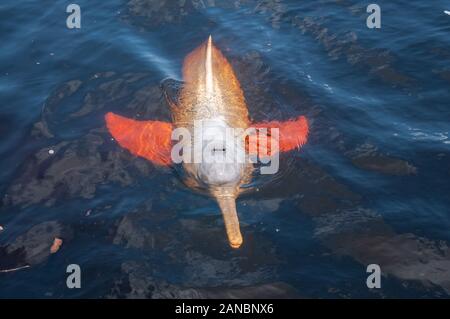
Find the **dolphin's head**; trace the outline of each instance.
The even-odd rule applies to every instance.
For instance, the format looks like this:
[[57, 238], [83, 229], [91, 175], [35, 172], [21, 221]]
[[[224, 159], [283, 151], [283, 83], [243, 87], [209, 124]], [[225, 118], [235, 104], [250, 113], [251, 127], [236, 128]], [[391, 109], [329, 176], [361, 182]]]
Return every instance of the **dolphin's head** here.
[[196, 151], [201, 153], [201, 162], [197, 164], [197, 178], [205, 185], [212, 188], [219, 187], [238, 187], [243, 177], [245, 166], [244, 167], [245, 154], [244, 147], [239, 137], [234, 129], [230, 128], [222, 118], [219, 117], [202, 121], [201, 128], [197, 131], [202, 133], [194, 136], [194, 145], [199, 142], [202, 147], [197, 147]]
[[223, 118], [219, 117], [202, 121], [200, 130], [198, 127], [193, 139], [194, 145], [194, 155], [201, 159], [201, 163], [194, 163], [196, 179], [209, 190], [208, 191], [217, 201], [221, 210], [230, 246], [233, 248], [238, 248], [243, 244], [243, 239], [240, 231], [239, 222], [236, 209], [236, 198], [238, 195], [238, 190], [243, 178], [245, 170], [245, 155], [244, 146], [239, 135], [236, 131], [231, 129]]

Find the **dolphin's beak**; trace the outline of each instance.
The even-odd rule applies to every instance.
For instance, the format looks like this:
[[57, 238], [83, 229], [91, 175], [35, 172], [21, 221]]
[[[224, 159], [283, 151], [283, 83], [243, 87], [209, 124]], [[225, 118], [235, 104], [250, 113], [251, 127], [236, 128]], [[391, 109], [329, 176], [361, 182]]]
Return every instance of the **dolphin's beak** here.
[[236, 209], [236, 202], [235, 197], [228, 195], [224, 196], [216, 196], [216, 199], [221, 210], [224, 220], [227, 235], [230, 246], [235, 249], [239, 248], [243, 244], [243, 239], [240, 230], [239, 222]]

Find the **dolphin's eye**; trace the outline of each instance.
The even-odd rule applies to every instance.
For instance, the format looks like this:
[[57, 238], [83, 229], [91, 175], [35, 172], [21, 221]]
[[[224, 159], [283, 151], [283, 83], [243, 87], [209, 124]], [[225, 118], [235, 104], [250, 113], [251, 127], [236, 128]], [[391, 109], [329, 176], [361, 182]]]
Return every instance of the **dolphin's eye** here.
[[215, 148], [214, 147], [213, 152], [225, 152], [226, 150], [226, 148]]

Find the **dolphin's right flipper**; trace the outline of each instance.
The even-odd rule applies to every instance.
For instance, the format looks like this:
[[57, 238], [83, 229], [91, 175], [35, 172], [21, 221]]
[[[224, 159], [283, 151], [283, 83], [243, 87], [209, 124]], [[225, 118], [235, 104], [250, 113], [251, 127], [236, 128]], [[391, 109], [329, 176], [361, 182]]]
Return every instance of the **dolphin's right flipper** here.
[[[265, 136], [268, 145], [264, 147], [267, 144], [262, 143], [259, 133], [256, 141], [257, 145], [252, 145], [253, 147], [248, 146], [248, 151], [250, 154], [264, 156], [271, 153], [273, 151], [287, 152], [292, 150], [301, 148], [307, 141], [309, 132], [308, 120], [303, 116], [299, 116], [299, 117], [285, 121], [274, 121], [255, 123], [251, 127], [258, 129], [264, 128], [268, 129], [267, 136]], [[279, 132], [278, 150], [275, 150], [270, 141], [272, 137], [270, 129], [277, 128]], [[252, 154], [256, 151], [257, 154]]]
[[128, 150], [133, 154], [145, 158], [158, 165], [171, 165], [171, 144], [172, 124], [167, 122], [157, 121], [138, 121], [131, 119], [110, 112], [105, 115], [106, 124], [109, 131], [119, 145]]

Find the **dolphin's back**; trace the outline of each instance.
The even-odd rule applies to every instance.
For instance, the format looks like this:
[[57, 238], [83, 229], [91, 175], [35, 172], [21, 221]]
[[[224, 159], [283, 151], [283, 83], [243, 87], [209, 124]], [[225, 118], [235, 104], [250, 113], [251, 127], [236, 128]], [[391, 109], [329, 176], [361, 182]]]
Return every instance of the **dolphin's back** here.
[[211, 37], [189, 54], [185, 59], [183, 65], [183, 79], [185, 83], [181, 95], [179, 108], [174, 114], [174, 121], [177, 126], [190, 126], [192, 121], [219, 117], [223, 117], [229, 126], [236, 128], [241, 128], [246, 129], [249, 125], [248, 112], [243, 93], [238, 80], [230, 64], [221, 52], [213, 45]]

